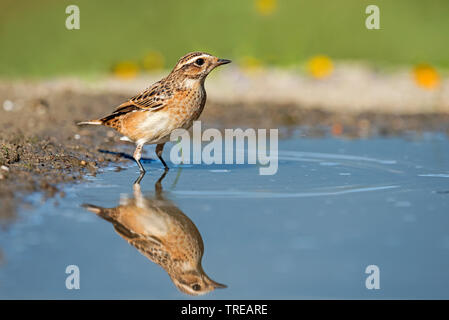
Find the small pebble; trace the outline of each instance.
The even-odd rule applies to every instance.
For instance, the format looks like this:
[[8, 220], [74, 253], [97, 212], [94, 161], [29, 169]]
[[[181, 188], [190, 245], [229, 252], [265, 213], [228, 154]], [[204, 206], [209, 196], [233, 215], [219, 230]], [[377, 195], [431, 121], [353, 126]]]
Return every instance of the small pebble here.
[[9, 168], [7, 166], [3, 165], [1, 167], [0, 166], [1, 170], [3, 170], [7, 172], [9, 172]]
[[74, 137], [74, 139], [78, 140], [82, 137], [78, 134], [75, 134]]
[[14, 104], [13, 102], [9, 100], [5, 100], [3, 104], [3, 109], [6, 111], [12, 111], [14, 108]]
[[87, 164], [86, 161], [83, 160], [79, 163], [83, 166], [85, 166]]

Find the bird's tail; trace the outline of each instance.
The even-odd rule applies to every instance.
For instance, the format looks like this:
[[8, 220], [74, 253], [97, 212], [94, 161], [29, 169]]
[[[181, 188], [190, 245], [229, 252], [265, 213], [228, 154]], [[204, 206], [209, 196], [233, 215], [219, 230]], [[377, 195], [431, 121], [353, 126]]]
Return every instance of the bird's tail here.
[[102, 125], [103, 123], [103, 121], [99, 120], [90, 120], [92, 121], [88, 121], [78, 122], [77, 125]]

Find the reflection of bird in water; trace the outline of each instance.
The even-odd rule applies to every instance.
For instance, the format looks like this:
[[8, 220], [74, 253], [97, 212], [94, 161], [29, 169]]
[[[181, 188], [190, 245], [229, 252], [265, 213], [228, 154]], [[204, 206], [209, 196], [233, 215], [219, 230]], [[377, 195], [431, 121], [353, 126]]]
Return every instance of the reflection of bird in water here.
[[82, 205], [87, 209], [113, 224], [117, 233], [152, 261], [160, 265], [168, 274], [178, 289], [183, 292], [192, 295], [199, 295], [207, 293], [217, 288], [223, 288], [227, 286], [216, 282], [207, 276], [202, 267], [201, 262], [204, 250], [202, 238], [194, 223], [169, 200], [164, 199], [161, 182], [166, 175], [166, 171], [155, 184], [155, 196], [151, 198], [144, 198], [138, 182], [134, 184], [134, 198], [126, 200], [116, 208], [104, 208], [88, 204]]

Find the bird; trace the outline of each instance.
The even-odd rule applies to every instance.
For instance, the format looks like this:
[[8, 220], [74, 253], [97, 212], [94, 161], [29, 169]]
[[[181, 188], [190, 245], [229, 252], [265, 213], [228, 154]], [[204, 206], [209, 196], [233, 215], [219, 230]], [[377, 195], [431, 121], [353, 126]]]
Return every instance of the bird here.
[[83, 207], [111, 223], [118, 234], [147, 258], [162, 267], [167, 273], [179, 291], [191, 295], [202, 295], [219, 288], [226, 288], [226, 285], [213, 281], [204, 271], [201, 263], [204, 250], [204, 244], [200, 233], [195, 225], [175, 204], [164, 197], [161, 182], [167, 171], [166, 170], [155, 184], [155, 196], [144, 198], [139, 182], [134, 183], [133, 188], [134, 198], [121, 200], [121, 204], [114, 208], [105, 208], [90, 204], [82, 204]]
[[191, 52], [180, 58], [170, 73], [162, 79], [120, 105], [110, 114], [102, 118], [94, 120], [79, 122], [78, 125], [101, 125], [115, 129], [124, 136], [120, 139], [134, 142], [136, 146], [133, 156], [142, 174], [146, 172], [141, 162], [142, 149], [145, 144], [156, 144], [156, 154], [167, 171], [168, 167], [162, 156], [165, 143], [169, 141], [171, 132], [177, 129], [189, 129], [202, 113], [206, 102], [206, 94], [204, 83], [207, 76], [212, 70], [221, 65], [228, 64], [231, 60], [218, 58], [205, 52]]

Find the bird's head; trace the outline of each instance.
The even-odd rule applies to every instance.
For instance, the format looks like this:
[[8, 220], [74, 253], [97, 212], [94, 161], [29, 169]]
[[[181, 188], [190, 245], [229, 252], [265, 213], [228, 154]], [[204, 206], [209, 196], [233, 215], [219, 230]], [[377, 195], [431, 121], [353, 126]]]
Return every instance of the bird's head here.
[[204, 80], [206, 77], [212, 70], [221, 65], [230, 63], [232, 60], [222, 59], [218, 58], [210, 54], [203, 52], [194, 52], [186, 55], [179, 59], [172, 72], [185, 77], [189, 79], [193, 79]]
[[202, 295], [212, 291], [218, 288], [227, 288], [227, 286], [223, 284], [214, 281], [207, 276], [200, 266], [198, 270], [194, 270], [186, 271], [180, 274], [176, 275], [171, 275], [172, 281], [181, 292], [191, 295]]

